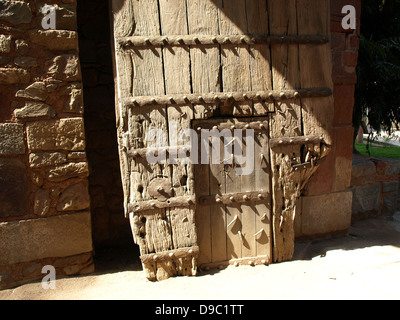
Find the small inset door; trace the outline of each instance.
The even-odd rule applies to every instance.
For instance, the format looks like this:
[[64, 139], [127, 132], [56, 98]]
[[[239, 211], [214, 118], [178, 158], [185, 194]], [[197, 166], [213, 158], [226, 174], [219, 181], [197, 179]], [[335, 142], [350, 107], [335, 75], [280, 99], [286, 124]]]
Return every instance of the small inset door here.
[[199, 142], [198, 146], [201, 162], [195, 166], [195, 178], [196, 210], [195, 217], [200, 251], [198, 261], [199, 267], [204, 269], [232, 264], [236, 265], [243, 264], [251, 265], [260, 264], [269, 264], [271, 260], [271, 215], [270, 170], [268, 128], [268, 118], [217, 119], [198, 121], [193, 121], [193, 128], [198, 132]]

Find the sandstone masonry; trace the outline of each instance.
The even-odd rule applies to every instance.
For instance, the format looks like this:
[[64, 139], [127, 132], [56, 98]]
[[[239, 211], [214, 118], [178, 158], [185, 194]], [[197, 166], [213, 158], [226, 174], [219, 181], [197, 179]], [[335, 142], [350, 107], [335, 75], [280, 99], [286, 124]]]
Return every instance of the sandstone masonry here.
[[0, 1], [0, 213], [0, 289], [15, 286], [22, 283], [42, 278], [41, 270], [43, 265], [51, 264], [56, 267], [58, 276], [93, 272], [91, 219], [88, 186], [89, 168], [86, 155], [85, 131], [83, 117], [83, 95], [79, 56], [76, 15], [76, 0], [54, 0], [45, 2], [56, 6], [57, 30], [43, 30], [41, 9], [46, 3], [31, 0], [23, 1], [6, 1]]

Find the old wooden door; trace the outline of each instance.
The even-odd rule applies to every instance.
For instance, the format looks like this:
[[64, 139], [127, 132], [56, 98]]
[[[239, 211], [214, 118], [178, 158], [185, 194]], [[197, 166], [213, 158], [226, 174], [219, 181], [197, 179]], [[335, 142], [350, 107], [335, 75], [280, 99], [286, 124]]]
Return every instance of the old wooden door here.
[[[329, 37], [329, 0], [112, 0], [115, 49], [115, 64], [118, 138], [126, 215], [130, 217], [135, 242], [140, 246], [142, 262], [148, 278], [154, 280], [161, 280], [173, 275], [196, 275], [198, 262], [205, 266], [217, 266], [229, 263], [267, 263], [291, 259], [294, 246], [294, 222], [296, 203], [302, 189], [330, 148], [333, 105]], [[193, 146], [193, 140], [179, 133], [210, 127], [256, 128], [255, 137], [254, 172], [246, 176], [236, 175], [235, 165], [211, 163], [207, 165], [175, 160], [177, 154], [193, 154], [200, 151]]]
[[[272, 261], [271, 248], [271, 212], [270, 171], [268, 118], [235, 118], [204, 120], [196, 120], [193, 124], [197, 131], [204, 133], [198, 136], [199, 140], [199, 149], [203, 154], [207, 148], [211, 149], [205, 156], [208, 161], [203, 161], [195, 166], [196, 216], [200, 252], [198, 260], [199, 266], [203, 269], [214, 267], [221, 268], [228, 264], [238, 265], [243, 264], [249, 265], [268, 264]], [[240, 160], [235, 158], [243, 156]]]

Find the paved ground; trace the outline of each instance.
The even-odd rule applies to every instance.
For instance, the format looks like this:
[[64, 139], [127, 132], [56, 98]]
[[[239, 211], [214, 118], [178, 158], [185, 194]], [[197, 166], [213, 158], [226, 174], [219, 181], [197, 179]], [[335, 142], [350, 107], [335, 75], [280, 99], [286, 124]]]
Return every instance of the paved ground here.
[[0, 300], [19, 299], [53, 300], [62, 299], [86, 300], [91, 299], [151, 299], [155, 300], [220, 299], [352, 299], [400, 299], [400, 212], [392, 218], [375, 219], [357, 222], [351, 228], [347, 236], [333, 239], [296, 244], [296, 253], [293, 261], [268, 266], [248, 267], [230, 267], [225, 270], [206, 273], [200, 273], [199, 277], [185, 278], [175, 278], [159, 283], [152, 283], [146, 280], [137, 263], [130, 261], [109, 261], [105, 258], [99, 262], [98, 272], [94, 275], [56, 280], [56, 290], [43, 290], [40, 283], [29, 284], [10, 290], [0, 291]]

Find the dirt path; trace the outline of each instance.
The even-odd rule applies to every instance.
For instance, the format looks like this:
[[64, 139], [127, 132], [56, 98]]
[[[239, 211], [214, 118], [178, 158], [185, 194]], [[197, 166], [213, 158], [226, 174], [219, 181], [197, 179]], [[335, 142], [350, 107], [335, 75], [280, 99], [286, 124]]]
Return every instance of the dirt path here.
[[297, 243], [294, 261], [267, 266], [228, 268], [222, 271], [200, 273], [198, 277], [186, 278], [174, 278], [158, 283], [152, 283], [146, 280], [141, 270], [127, 271], [126, 265], [115, 271], [101, 271], [93, 275], [81, 277], [76, 277], [57, 280], [55, 290], [43, 290], [40, 283], [27, 284], [12, 290], [0, 291], [0, 300], [17, 299], [53, 300], [62, 299], [86, 300], [97, 299], [150, 299], [157, 300], [170, 299], [174, 300], [189, 299], [303, 299], [400, 299], [400, 220], [396, 221], [397, 214], [394, 219], [373, 219], [356, 223], [345, 237], [305, 243]]

